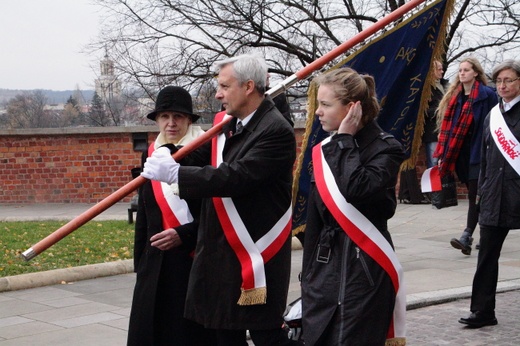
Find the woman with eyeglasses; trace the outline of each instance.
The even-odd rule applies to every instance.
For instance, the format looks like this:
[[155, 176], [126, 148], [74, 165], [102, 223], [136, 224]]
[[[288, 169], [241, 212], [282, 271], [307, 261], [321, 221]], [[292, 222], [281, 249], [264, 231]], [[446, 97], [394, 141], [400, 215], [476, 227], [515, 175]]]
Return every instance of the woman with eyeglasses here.
[[487, 85], [487, 78], [478, 60], [469, 56], [460, 62], [458, 73], [439, 104], [438, 114], [443, 114], [440, 126], [439, 140], [434, 156], [439, 158], [438, 165], [442, 176], [455, 173], [460, 181], [465, 184], [468, 190], [468, 197], [469, 203], [466, 226], [460, 238], [452, 238], [450, 243], [454, 248], [459, 249], [466, 255], [470, 255], [472, 250], [473, 234], [478, 222], [478, 209], [476, 205], [477, 187], [481, 159], [480, 150], [482, 141], [483, 125], [485, 117], [498, 102], [495, 91]]
[[484, 127], [481, 168], [478, 193], [480, 203], [480, 215], [479, 219], [481, 246], [478, 256], [477, 268], [474, 276], [469, 317], [459, 319], [459, 322], [475, 328], [498, 324], [495, 315], [495, 305], [500, 253], [506, 237], [510, 229], [520, 229], [520, 79], [520, 61], [507, 60], [495, 67], [492, 76], [496, 84], [498, 94], [501, 99], [499, 105], [495, 106], [485, 120]]

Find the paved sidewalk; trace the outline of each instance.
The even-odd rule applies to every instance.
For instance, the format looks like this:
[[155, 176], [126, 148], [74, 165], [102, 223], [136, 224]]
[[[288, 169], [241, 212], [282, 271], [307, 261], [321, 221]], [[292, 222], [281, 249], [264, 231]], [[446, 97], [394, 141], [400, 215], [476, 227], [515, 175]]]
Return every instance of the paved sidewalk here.
[[[460, 201], [458, 206], [440, 210], [435, 209], [428, 205], [409, 205], [399, 204], [396, 215], [388, 222], [397, 253], [405, 272], [408, 311], [407, 322], [409, 345], [517, 345], [520, 334], [520, 326], [517, 321], [520, 311], [520, 232], [516, 230], [510, 232], [502, 251], [499, 281], [499, 291], [504, 292], [497, 296], [497, 312], [498, 325], [477, 330], [468, 329], [457, 323], [458, 318], [469, 313], [469, 298], [477, 253], [475, 249], [470, 257], [463, 255], [448, 244], [451, 237], [459, 237], [465, 226], [467, 201]], [[53, 271], [0, 279], [0, 345], [125, 345], [125, 341], [133, 287], [135, 280], [130, 260], [111, 263]], [[69, 220], [87, 210], [92, 205], [60, 204], [23, 206], [0, 204], [0, 222], [9, 220], [60, 219]], [[299, 285], [297, 277], [301, 267], [301, 250], [294, 245], [289, 300], [299, 297]], [[127, 219], [128, 202], [112, 206], [95, 219]], [[475, 244], [478, 239], [478, 228], [475, 234]]]

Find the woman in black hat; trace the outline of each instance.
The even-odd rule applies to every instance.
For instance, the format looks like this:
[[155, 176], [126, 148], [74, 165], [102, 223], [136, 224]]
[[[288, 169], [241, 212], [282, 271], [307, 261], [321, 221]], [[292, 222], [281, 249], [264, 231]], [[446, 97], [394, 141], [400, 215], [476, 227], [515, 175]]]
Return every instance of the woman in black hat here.
[[[195, 247], [200, 201], [182, 200], [177, 195], [178, 186], [154, 181], [148, 181], [140, 188], [135, 229], [134, 262], [134, 270], [137, 274], [132, 305], [128, 335], [128, 345], [214, 345], [210, 333], [201, 326], [183, 318], [188, 279], [192, 264], [192, 253]], [[193, 114], [191, 96], [183, 87], [167, 86], [159, 92], [154, 111], [146, 115], [150, 119], [156, 121], [160, 131], [155, 141], [143, 155], [143, 162], [158, 148], [165, 145], [183, 146], [204, 132], [201, 127], [192, 125], [200, 116]]]

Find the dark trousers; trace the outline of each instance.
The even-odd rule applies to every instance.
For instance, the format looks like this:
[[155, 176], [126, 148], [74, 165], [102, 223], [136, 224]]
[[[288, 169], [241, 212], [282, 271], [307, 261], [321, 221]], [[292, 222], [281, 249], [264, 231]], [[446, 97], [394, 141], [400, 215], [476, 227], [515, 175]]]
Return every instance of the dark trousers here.
[[478, 219], [479, 213], [478, 209], [476, 205], [476, 199], [478, 187], [478, 179], [470, 179], [466, 184], [468, 191], [468, 204], [467, 225], [467, 229], [471, 230], [472, 235], [478, 223]]
[[[298, 345], [298, 342], [288, 339], [287, 332], [281, 328], [266, 330], [250, 330], [250, 336], [255, 346], [272, 346]], [[247, 346], [246, 337], [246, 330], [216, 330], [217, 340], [217, 346]]]
[[405, 203], [416, 204], [420, 204], [425, 199], [421, 191], [417, 177], [417, 173], [415, 168], [411, 168], [413, 169], [402, 170], [400, 174], [399, 201], [405, 201]]
[[476, 272], [473, 281], [471, 304], [470, 310], [473, 312], [479, 311], [487, 313], [494, 313], [495, 307], [495, 299], [499, 268], [499, 259], [502, 247], [509, 230], [506, 228], [480, 225], [480, 249], [478, 255], [478, 259]]

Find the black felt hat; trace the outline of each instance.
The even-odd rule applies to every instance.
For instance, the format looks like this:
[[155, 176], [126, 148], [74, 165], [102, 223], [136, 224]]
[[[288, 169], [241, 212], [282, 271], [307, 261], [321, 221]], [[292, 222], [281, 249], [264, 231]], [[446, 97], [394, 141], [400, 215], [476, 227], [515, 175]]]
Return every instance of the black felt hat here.
[[188, 91], [181, 87], [175, 86], [167, 86], [160, 91], [157, 97], [155, 108], [152, 112], [147, 115], [148, 119], [155, 120], [158, 112], [167, 111], [179, 112], [190, 116], [192, 122], [195, 122], [201, 117], [193, 113], [192, 98]]

